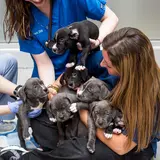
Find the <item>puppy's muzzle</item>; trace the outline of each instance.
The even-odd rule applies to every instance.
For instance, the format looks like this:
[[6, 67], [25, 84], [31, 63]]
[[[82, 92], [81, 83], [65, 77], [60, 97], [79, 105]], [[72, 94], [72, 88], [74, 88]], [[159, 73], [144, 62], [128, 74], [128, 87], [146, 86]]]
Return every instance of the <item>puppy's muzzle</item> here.
[[52, 47], [52, 51], [55, 53], [59, 52], [58, 51], [57, 44], [55, 43]]

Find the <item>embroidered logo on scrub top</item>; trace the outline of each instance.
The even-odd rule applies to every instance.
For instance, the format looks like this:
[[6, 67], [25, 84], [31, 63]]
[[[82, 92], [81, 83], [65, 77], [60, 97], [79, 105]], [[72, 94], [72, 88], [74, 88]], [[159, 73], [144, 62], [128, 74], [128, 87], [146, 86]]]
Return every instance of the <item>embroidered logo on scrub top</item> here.
[[37, 35], [43, 32], [43, 29], [41, 29], [35, 32], [34, 31], [34, 35]]

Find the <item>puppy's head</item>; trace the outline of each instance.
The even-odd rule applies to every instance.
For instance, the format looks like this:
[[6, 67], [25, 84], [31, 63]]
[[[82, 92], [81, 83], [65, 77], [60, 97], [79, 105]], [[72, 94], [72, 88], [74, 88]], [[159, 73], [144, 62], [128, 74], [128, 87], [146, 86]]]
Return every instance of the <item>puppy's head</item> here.
[[72, 33], [70, 29], [67, 27], [63, 28], [59, 28], [61, 29], [57, 30], [54, 36], [53, 41], [52, 39], [48, 45], [48, 48], [52, 49], [53, 52], [59, 55], [63, 54], [66, 50], [71, 48], [73, 46], [71, 45], [76, 45], [76, 42], [75, 44], [74, 39], [72, 39], [69, 37], [73, 34], [70, 33]]
[[37, 78], [31, 78], [26, 81], [26, 82], [23, 86], [18, 93], [19, 96], [21, 100], [23, 100], [24, 103], [29, 103], [32, 107], [36, 107], [41, 103], [43, 103], [47, 101], [48, 99], [48, 90], [46, 86], [45, 88], [45, 86], [42, 80], [41, 80]]
[[73, 113], [70, 111], [70, 107], [72, 103], [72, 94], [60, 93], [58, 93], [58, 94], [54, 96], [51, 100], [50, 107], [51, 112], [53, 115], [53, 116], [56, 120], [56, 121], [60, 122], [64, 122], [68, 120], [73, 117]]
[[115, 113], [111, 105], [110, 104], [107, 100], [103, 100], [101, 101], [97, 101], [93, 102], [90, 104], [91, 112], [93, 119], [95, 123], [96, 127], [101, 128], [107, 128], [112, 121], [115, 116]]
[[67, 83], [68, 87], [74, 90], [77, 90], [80, 86], [81, 85], [87, 81], [90, 77], [88, 73], [88, 71], [86, 67], [84, 70], [79, 70], [73, 69], [72, 74], [71, 73], [70, 77], [68, 77]]
[[93, 77], [91, 78], [86, 82], [80, 86], [80, 87], [77, 91], [77, 98], [82, 101], [85, 102], [89, 103], [91, 102], [105, 99], [109, 94], [110, 92], [107, 87], [105, 83], [102, 81], [96, 78]]

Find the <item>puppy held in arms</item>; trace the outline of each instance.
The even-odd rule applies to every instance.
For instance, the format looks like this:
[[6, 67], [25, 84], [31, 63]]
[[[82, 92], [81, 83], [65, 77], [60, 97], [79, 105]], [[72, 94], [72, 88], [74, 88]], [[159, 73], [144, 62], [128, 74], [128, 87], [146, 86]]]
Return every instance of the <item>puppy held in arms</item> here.
[[121, 111], [112, 107], [108, 100], [102, 100], [100, 101], [95, 101], [91, 103], [84, 105], [81, 103], [76, 103], [76, 107], [75, 109], [75, 105], [72, 104], [70, 108], [74, 113], [78, 111], [80, 109], [86, 109], [89, 111], [88, 114], [88, 120], [87, 118], [88, 126], [88, 140], [87, 147], [89, 151], [89, 152], [93, 153], [95, 150], [96, 132], [96, 128], [99, 128], [104, 129], [104, 135], [107, 139], [112, 138], [113, 131], [114, 129], [114, 133], [120, 134], [122, 130], [124, 127], [123, 119]]
[[[102, 81], [96, 78], [92, 77], [80, 87], [77, 91], [77, 97], [81, 102], [73, 103], [70, 108], [72, 112], [76, 112], [81, 109], [87, 109], [89, 110], [88, 119], [88, 140], [87, 147], [89, 151], [89, 152], [93, 153], [95, 150], [96, 131], [96, 127], [103, 128], [105, 129], [105, 133], [104, 133], [107, 138], [111, 138], [112, 137], [112, 133], [116, 126], [120, 127], [120, 123], [122, 119], [122, 114], [117, 110], [112, 107], [107, 100], [105, 100], [110, 93], [108, 89], [106, 84]], [[117, 127], [117, 132], [121, 132], [122, 131], [118, 128]], [[82, 102], [87, 102], [86, 103], [86, 105], [82, 105]]]
[[48, 90], [46, 86], [45, 88], [44, 82], [37, 78], [29, 78], [19, 91], [18, 94], [19, 98], [24, 102], [22, 103], [24, 104], [20, 105], [18, 113], [17, 112], [18, 122], [17, 126], [18, 128], [18, 134], [20, 141], [21, 146], [26, 149], [25, 140], [30, 138], [30, 135], [28, 130], [30, 125], [30, 120], [28, 117], [28, 113], [34, 110], [35, 109], [42, 109], [43, 107], [43, 106], [48, 99]]
[[85, 83], [86, 81], [90, 79], [90, 76], [87, 69], [83, 70], [77, 70], [73, 67], [69, 67], [71, 68], [67, 68], [67, 76], [66, 74], [61, 76], [66, 76], [65, 78], [61, 78], [60, 81], [61, 84], [64, 85], [66, 84], [69, 88], [75, 91], [81, 86], [81, 84]]
[[76, 96], [76, 93], [72, 90], [68, 89], [68, 87], [64, 86], [63, 86], [57, 94], [50, 100], [46, 106], [47, 113], [50, 120], [50, 121], [55, 122], [57, 122], [58, 131], [59, 135], [59, 140], [57, 145], [59, 146], [59, 145], [63, 144], [65, 139], [69, 139], [75, 137], [76, 137], [78, 130], [78, 126], [80, 122], [79, 115], [78, 113], [74, 113], [70, 111], [70, 107], [72, 103], [74, 103], [78, 102], [78, 100]]
[[[56, 54], [60, 55], [64, 53], [65, 53], [65, 51], [69, 49], [70, 50], [70, 54], [68, 62], [66, 65], [67, 68], [74, 67], [78, 70], [85, 70], [86, 62], [86, 60], [91, 50], [90, 42], [90, 38], [95, 40], [98, 38], [99, 34], [99, 29], [93, 22], [86, 20], [82, 21], [73, 23], [66, 27], [62, 28], [59, 29], [55, 34], [53, 40], [52, 39], [48, 45], [48, 48], [52, 49], [52, 51]], [[82, 49], [81, 53], [80, 60], [78, 60], [78, 65], [77, 62], [77, 56], [79, 52], [79, 50], [77, 46], [78, 43], [80, 45]], [[97, 47], [97, 48], [93, 50], [100, 50], [100, 47]], [[61, 77], [65, 80], [65, 76]], [[66, 71], [64, 75], [67, 74], [67, 71]]]

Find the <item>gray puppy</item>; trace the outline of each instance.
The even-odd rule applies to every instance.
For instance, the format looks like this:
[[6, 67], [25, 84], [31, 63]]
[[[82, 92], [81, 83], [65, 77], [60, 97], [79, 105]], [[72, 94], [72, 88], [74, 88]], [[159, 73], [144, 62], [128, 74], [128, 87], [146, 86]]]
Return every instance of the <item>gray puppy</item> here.
[[24, 104], [20, 105], [18, 113], [17, 112], [18, 121], [17, 125], [18, 129], [18, 134], [20, 141], [21, 146], [26, 149], [26, 147], [24, 139], [26, 139], [30, 138], [30, 135], [28, 131], [30, 124], [30, 120], [28, 117], [28, 113], [38, 108], [38, 109], [42, 109], [43, 106], [48, 99], [48, 90], [43, 83], [44, 82], [37, 78], [31, 78], [26, 81], [26, 82], [19, 91], [18, 94], [19, 98], [24, 102], [22, 103]]
[[111, 105], [107, 100], [103, 100], [101, 101], [97, 101], [90, 104], [90, 112], [94, 121], [96, 127], [100, 128], [105, 129], [105, 130], [104, 134], [106, 138], [111, 138], [114, 130], [116, 129], [117, 134], [121, 133], [122, 130], [124, 126], [123, 120], [123, 116], [121, 111], [120, 110], [113, 107]]
[[53, 122], [57, 122], [57, 124], [59, 135], [59, 139], [58, 146], [64, 143], [64, 140], [67, 139], [72, 138], [76, 136], [78, 131], [78, 126], [80, 122], [79, 115], [78, 113], [74, 114], [70, 111], [70, 107], [72, 103], [80, 102], [79, 101], [77, 98], [76, 93], [65, 86], [60, 89], [59, 93], [54, 96], [50, 101], [47, 106], [47, 112], [49, 119]]
[[94, 101], [98, 101], [101, 100], [106, 99], [106, 98], [109, 94], [110, 92], [107, 87], [106, 83], [94, 77], [91, 77], [88, 81], [81, 85], [79, 89], [77, 91], [77, 97], [80, 101], [88, 103], [90, 103]]
[[104, 134], [106, 138], [110, 138], [112, 137], [113, 129], [117, 128], [116, 129], [116, 133], [121, 133], [121, 131], [124, 126], [124, 124], [122, 124], [123, 120], [122, 119], [122, 113], [117, 109], [113, 108], [107, 100], [102, 100], [100, 101], [96, 101], [89, 104], [85, 102], [85, 106], [82, 102], [73, 103], [70, 108], [71, 111], [75, 113], [76, 112], [81, 109], [87, 109], [89, 110], [88, 115], [88, 120], [87, 118], [88, 124], [88, 138], [87, 147], [90, 153], [94, 153], [95, 149], [96, 131], [96, 127], [100, 128], [105, 129], [105, 130]]
[[[89, 151], [89, 152], [93, 153], [95, 151], [96, 127], [102, 128], [106, 128], [105, 134], [108, 138], [112, 135], [109, 133], [112, 133], [113, 129], [112, 127], [116, 124], [112, 122], [116, 115], [116, 110], [114, 110], [108, 102], [108, 101], [105, 100], [110, 93], [110, 92], [108, 89], [106, 84], [102, 81], [94, 77], [92, 77], [86, 82], [82, 85], [80, 87], [77, 91], [77, 97], [81, 102], [72, 104], [70, 108], [72, 112], [76, 112], [78, 110], [83, 109], [87, 109], [89, 110], [88, 119], [88, 140], [87, 147]], [[82, 106], [82, 101], [83, 102], [87, 103], [85, 105], [83, 104]], [[96, 101], [98, 102], [93, 102]]]

